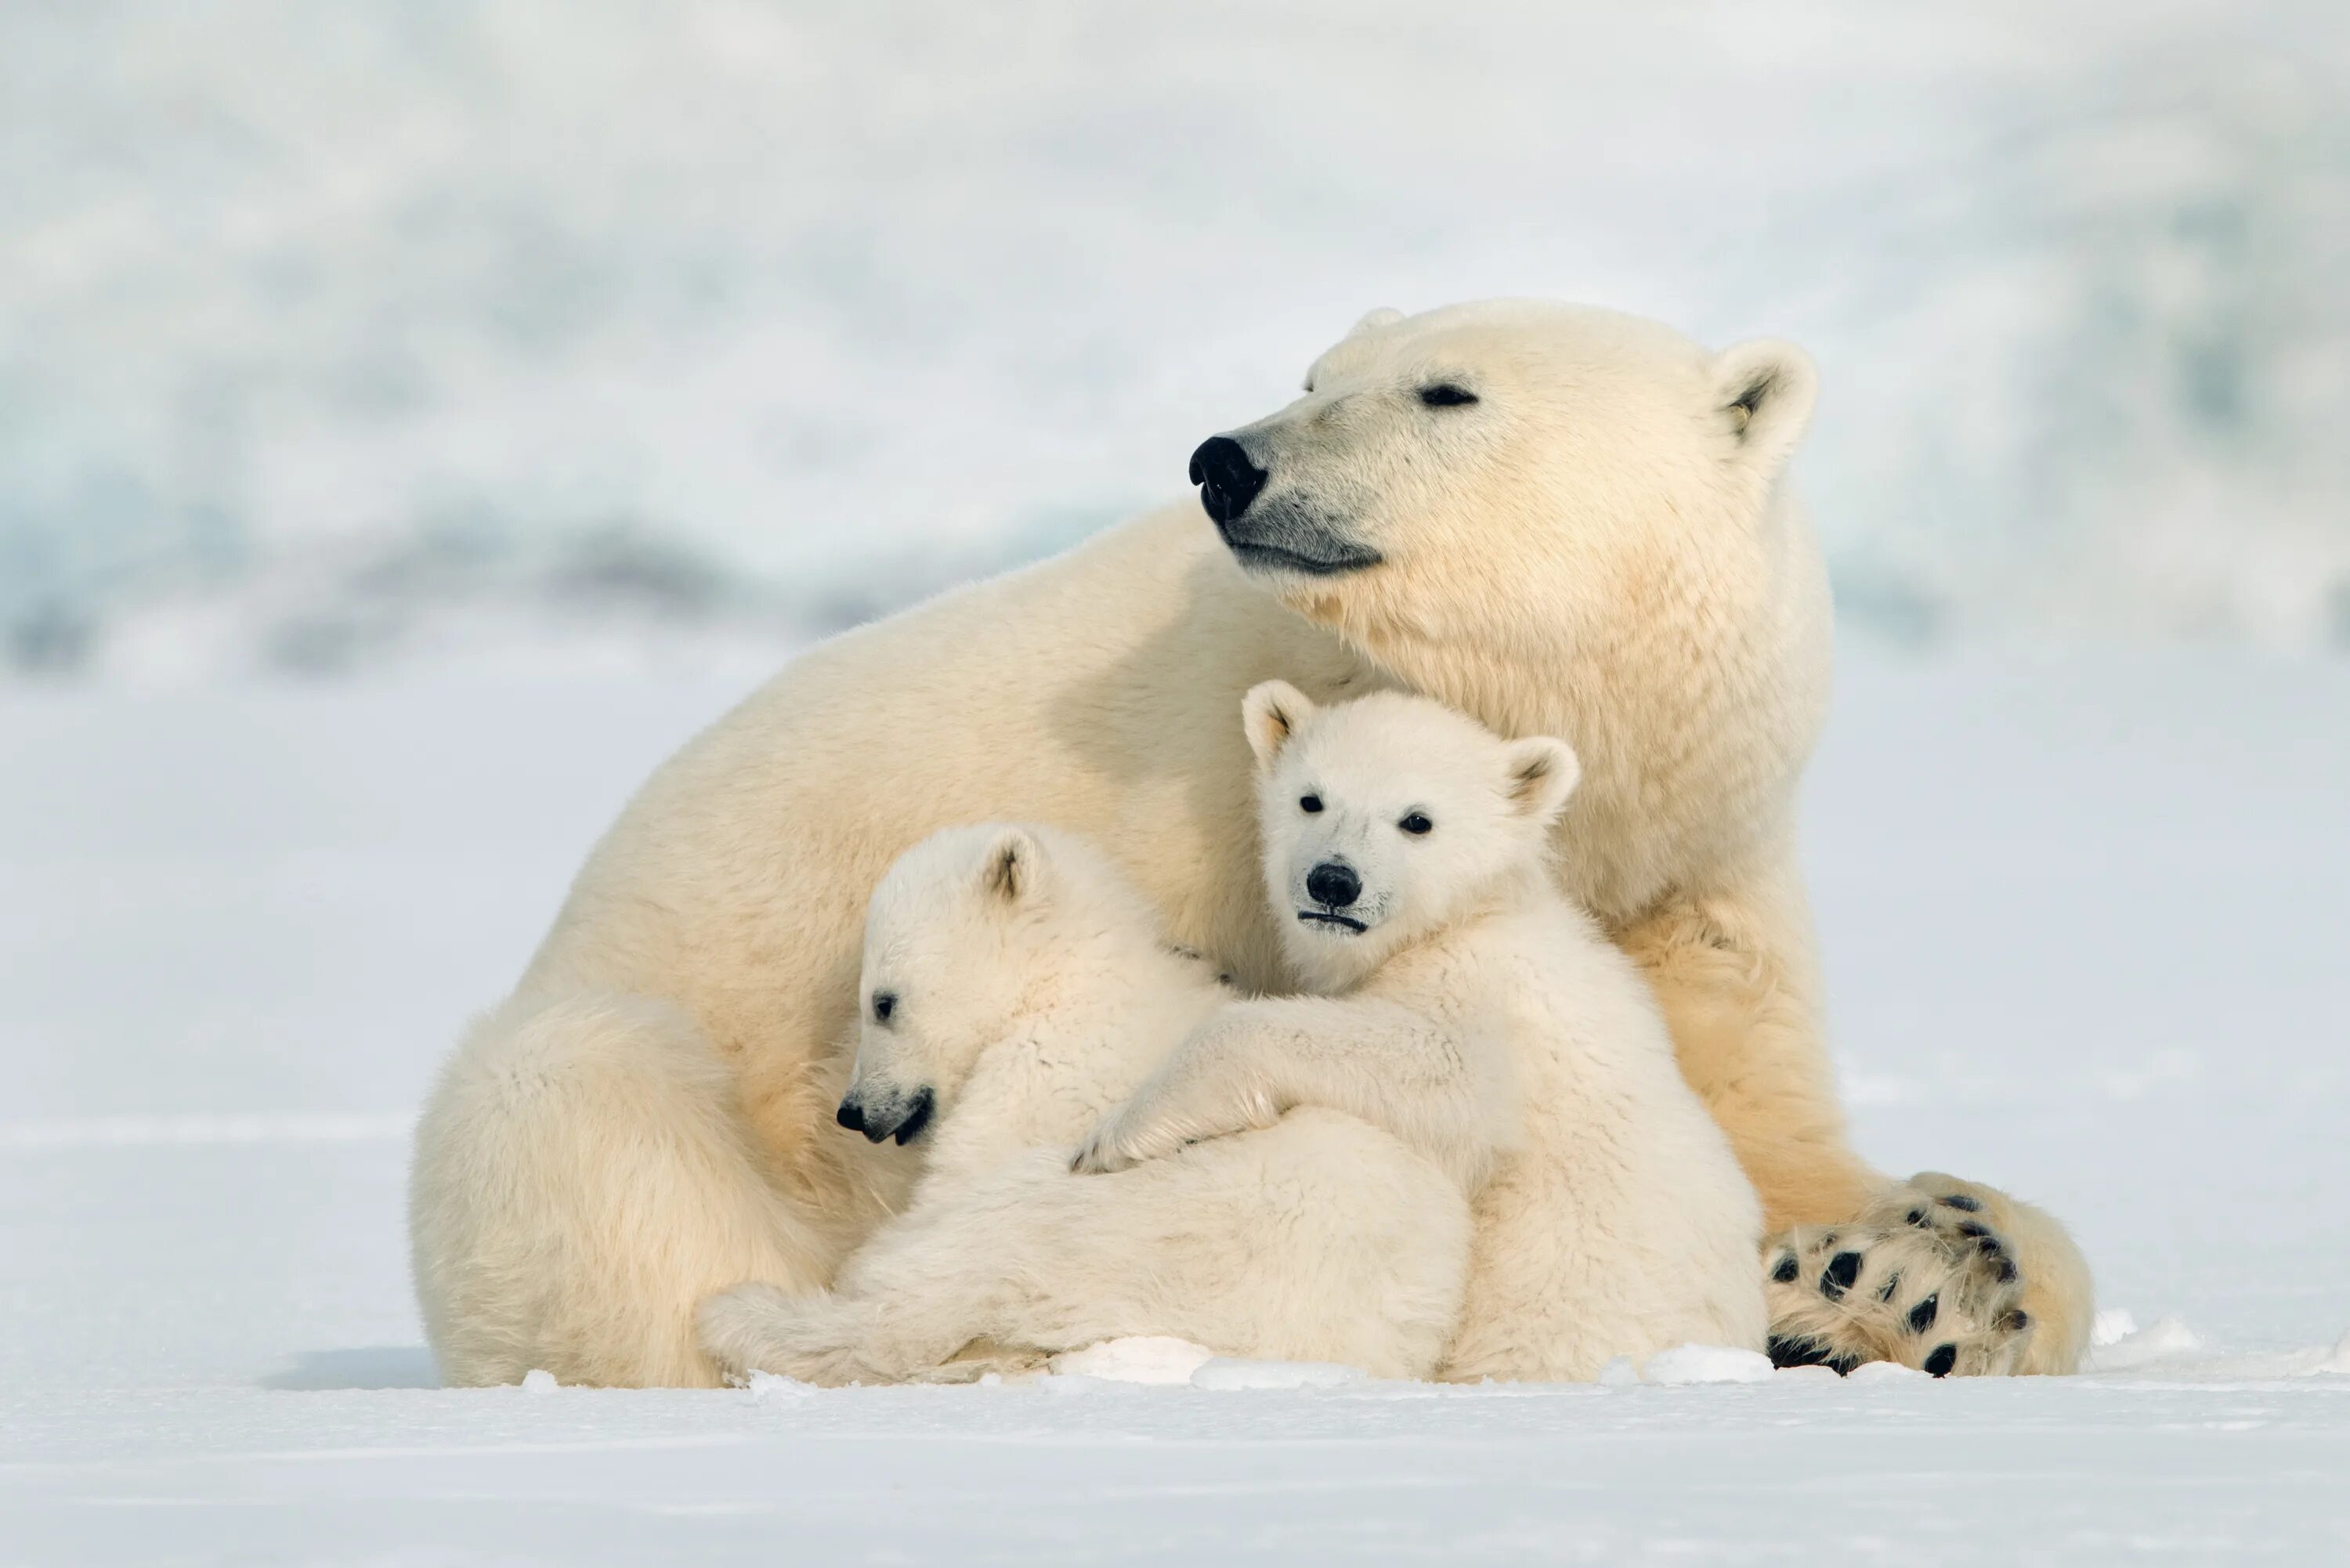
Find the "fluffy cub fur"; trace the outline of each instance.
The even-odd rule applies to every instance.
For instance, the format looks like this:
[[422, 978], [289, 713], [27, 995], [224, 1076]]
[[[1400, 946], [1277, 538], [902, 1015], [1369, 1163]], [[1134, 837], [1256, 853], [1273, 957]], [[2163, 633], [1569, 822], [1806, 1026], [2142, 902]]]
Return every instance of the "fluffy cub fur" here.
[[[1470, 1241], [1470, 1212], [1457, 1157], [1447, 1168], [1342, 1111], [1316, 1107], [1113, 1177], [1072, 1173], [1076, 1139], [1231, 996], [1202, 960], [1165, 944], [1147, 901], [1083, 840], [1038, 826], [948, 829], [916, 846], [891, 867], [869, 902], [861, 978], [863, 1024], [841, 1121], [874, 1141], [928, 1142], [930, 1161], [907, 1210], [850, 1259], [829, 1293], [751, 1284], [712, 1297], [699, 1313], [702, 1346], [723, 1369], [772, 1371], [822, 1384], [957, 1380], [1128, 1334], [1176, 1334], [1232, 1355], [1350, 1363], [1382, 1376], [1428, 1376], [1458, 1321]], [[1430, 1095], [1453, 1093], [1445, 1069], [1425, 1071]], [[1472, 1055], [1456, 1052], [1450, 1074], [1474, 1072]]]
[[1436, 701], [1391, 692], [1322, 709], [1277, 680], [1248, 693], [1245, 727], [1255, 753], [1266, 879], [1282, 909], [1291, 963], [1320, 996], [1240, 1002], [1213, 1015], [1088, 1142], [1079, 1159], [1087, 1169], [1126, 1170], [1218, 1135], [1270, 1125], [1305, 1106], [1329, 1106], [1386, 1129], [1452, 1171], [1477, 1171], [1493, 1132], [1465, 1103], [1428, 1087], [1431, 1071], [1462, 1081], [1446, 1054], [1501, 1044], [1523, 1118], [1504, 1158], [1476, 1197], [1476, 1234], [1463, 1318], [1442, 1368], [1452, 1378], [1590, 1379], [1610, 1359], [1691, 1342], [1762, 1349], [1767, 1322], [1756, 1261], [1761, 1210], [1721, 1132], [1681, 1077], [1656, 1001], [1636, 968], [1561, 891], [1544, 854], [1550, 826], [1577, 784], [1578, 762], [1565, 742], [1539, 737], [1507, 742]]

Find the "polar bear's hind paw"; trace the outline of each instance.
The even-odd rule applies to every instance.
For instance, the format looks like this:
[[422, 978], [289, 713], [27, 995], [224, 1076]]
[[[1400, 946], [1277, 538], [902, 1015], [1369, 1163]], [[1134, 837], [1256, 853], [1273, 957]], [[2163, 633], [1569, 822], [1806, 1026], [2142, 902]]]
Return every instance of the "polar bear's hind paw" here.
[[2004, 1241], [1979, 1219], [1980, 1205], [1963, 1193], [1940, 1197], [1905, 1186], [1849, 1225], [1798, 1228], [1776, 1239], [1765, 1251], [1766, 1293], [1771, 1314], [1770, 1353], [1779, 1366], [1823, 1365], [1845, 1374], [1865, 1362], [1891, 1360], [1938, 1376], [2002, 1375], [2016, 1372], [2030, 1345], [2033, 1324], [2021, 1303], [2025, 1282]]
[[900, 1380], [902, 1370], [886, 1364], [870, 1344], [869, 1314], [825, 1293], [792, 1293], [770, 1284], [748, 1283], [705, 1299], [696, 1315], [701, 1347], [730, 1382], [740, 1382], [757, 1370], [826, 1386], [839, 1386], [860, 1382]]

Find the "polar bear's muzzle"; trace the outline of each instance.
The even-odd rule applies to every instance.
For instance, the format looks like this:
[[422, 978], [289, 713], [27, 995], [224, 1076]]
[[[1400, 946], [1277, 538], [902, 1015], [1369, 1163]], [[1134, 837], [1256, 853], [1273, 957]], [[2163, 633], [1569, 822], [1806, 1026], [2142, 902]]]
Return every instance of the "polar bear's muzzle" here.
[[1218, 434], [1201, 445], [1191, 457], [1190, 478], [1200, 487], [1202, 507], [1243, 569], [1328, 576], [1359, 570], [1380, 564], [1381, 555], [1349, 535], [1339, 521], [1272, 483], [1272, 471], [1260, 467], [1238, 439]]
[[859, 1133], [877, 1145], [893, 1138], [900, 1147], [913, 1140], [931, 1122], [936, 1103], [933, 1090], [926, 1085], [909, 1096], [893, 1089], [878, 1094], [864, 1086], [853, 1087], [838, 1106], [836, 1119], [841, 1127]]

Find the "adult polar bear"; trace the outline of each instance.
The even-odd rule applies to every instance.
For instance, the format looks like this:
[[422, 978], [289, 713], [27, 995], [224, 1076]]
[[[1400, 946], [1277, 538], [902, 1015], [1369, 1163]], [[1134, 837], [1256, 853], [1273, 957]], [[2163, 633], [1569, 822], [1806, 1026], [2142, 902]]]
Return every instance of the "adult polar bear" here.
[[916, 1155], [842, 1135], [831, 1123], [849, 1068], [860, 913], [874, 882], [901, 850], [942, 826], [1007, 816], [1041, 819], [1092, 837], [1162, 907], [1170, 932], [1254, 987], [1281, 988], [1280, 950], [1258, 885], [1250, 762], [1232, 714], [1253, 684], [1281, 676], [1323, 701], [1396, 680], [1464, 710], [1502, 733], [1565, 736], [1587, 770], [1559, 829], [1568, 890], [1606, 923], [1657, 985], [1686, 1075], [1726, 1130], [1775, 1228], [1773, 1313], [1831, 1357], [1904, 1354], [1850, 1281], [1888, 1270], [1966, 1269], [1982, 1253], [2023, 1272], [2023, 1302], [1969, 1347], [1964, 1367], [2067, 1370], [2086, 1337], [2087, 1273], [2053, 1220], [1991, 1190], [1936, 1178], [1891, 1184], [1849, 1151], [1820, 1033], [1813, 945], [1794, 848], [1794, 788], [1823, 715], [1829, 677], [1829, 601], [1816, 545], [1783, 472], [1811, 416], [1814, 377], [1799, 349], [1764, 342], [1711, 355], [1664, 327], [1612, 313], [1536, 302], [1498, 302], [1368, 317], [1314, 365], [1298, 401], [1201, 448], [1192, 462], [1213, 527], [1188, 504], [1115, 527], [1059, 558], [951, 594], [812, 649], [657, 771], [594, 852], [515, 992], [462, 1042], [423, 1116], [411, 1182], [411, 1233], [419, 1295], [441, 1370], [452, 1383], [508, 1382], [538, 1366], [568, 1382], [706, 1385], [717, 1375], [694, 1345], [694, 1304], [738, 1281], [817, 1285], [906, 1189]]

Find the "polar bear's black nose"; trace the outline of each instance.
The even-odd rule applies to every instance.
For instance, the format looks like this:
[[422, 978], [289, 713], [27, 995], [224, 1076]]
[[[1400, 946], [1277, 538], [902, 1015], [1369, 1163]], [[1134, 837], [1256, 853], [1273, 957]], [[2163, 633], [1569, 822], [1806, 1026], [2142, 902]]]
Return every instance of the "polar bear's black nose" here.
[[1203, 442], [1191, 455], [1189, 472], [1191, 482], [1201, 486], [1201, 504], [1211, 518], [1222, 525], [1241, 518], [1261, 490], [1269, 474], [1254, 465], [1238, 441], [1219, 434]]
[[1356, 902], [1362, 891], [1359, 877], [1352, 868], [1336, 862], [1324, 862], [1314, 867], [1307, 875], [1306, 888], [1309, 896], [1317, 902], [1332, 909], [1347, 908]]

